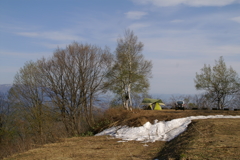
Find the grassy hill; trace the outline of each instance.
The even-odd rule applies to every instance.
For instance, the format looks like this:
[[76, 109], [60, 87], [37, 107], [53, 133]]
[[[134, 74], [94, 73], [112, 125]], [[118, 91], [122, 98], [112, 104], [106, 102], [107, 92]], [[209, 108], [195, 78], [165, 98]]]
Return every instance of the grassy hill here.
[[[74, 160], [85, 160], [89, 159], [104, 160], [108, 159], [117, 160], [136, 160], [157, 159], [189, 159], [239, 159], [240, 155], [240, 119], [209, 119], [205, 120], [196, 120], [192, 122], [186, 131], [171, 141], [169, 142], [165, 142], [143, 143], [134, 141], [119, 143], [117, 139], [113, 139], [112, 137], [102, 136], [77, 137], [65, 139], [58, 143], [44, 145], [39, 148], [33, 149], [23, 153], [17, 154], [5, 159], [12, 160], [18, 159], [21, 160], [38, 160], [42, 159], [51, 160], [67, 160], [65, 159]], [[193, 111], [189, 110], [183, 111], [168, 110], [158, 111], [153, 111], [135, 110], [132, 112], [114, 110], [110, 110], [112, 122], [109, 126], [117, 125], [140, 126], [148, 121], [152, 122], [156, 119], [161, 120], [168, 120], [190, 116], [203, 115], [240, 115], [240, 111]], [[105, 129], [101, 125], [100, 130]]]

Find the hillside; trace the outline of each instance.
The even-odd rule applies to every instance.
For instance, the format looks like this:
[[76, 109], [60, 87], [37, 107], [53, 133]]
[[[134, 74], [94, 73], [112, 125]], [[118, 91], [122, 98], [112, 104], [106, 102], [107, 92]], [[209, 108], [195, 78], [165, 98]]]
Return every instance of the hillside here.
[[[62, 140], [60, 143], [48, 144], [36, 149], [30, 150], [26, 152], [7, 158], [7, 160], [16, 159], [24, 160], [41, 159], [47, 159], [51, 160], [56, 159], [95, 159], [99, 160], [112, 159], [121, 160], [132, 159], [137, 160], [144, 159], [152, 159], [156, 158], [161, 159], [169, 159], [167, 158], [178, 159], [237, 159], [240, 155], [240, 136], [240, 119], [209, 119], [205, 120], [194, 120], [190, 125], [187, 130], [176, 138], [169, 142], [163, 142], [159, 141], [152, 143], [143, 143], [132, 141], [122, 143], [116, 142], [120, 140], [105, 136], [76, 137]], [[182, 111], [167, 110], [159, 111], [151, 111], [135, 110], [132, 112], [124, 112], [126, 111], [116, 112], [112, 118], [115, 121], [108, 126], [118, 125], [139, 126], [148, 121], [152, 122], [156, 119], [160, 120], [170, 120], [184, 117], [202, 115], [240, 115], [240, 111], [190, 111], [192, 110]]]

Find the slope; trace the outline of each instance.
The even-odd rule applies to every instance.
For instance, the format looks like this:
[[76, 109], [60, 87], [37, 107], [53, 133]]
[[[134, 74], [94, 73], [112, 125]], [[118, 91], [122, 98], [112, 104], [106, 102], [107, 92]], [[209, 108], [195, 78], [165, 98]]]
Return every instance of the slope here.
[[[44, 145], [40, 148], [35, 149], [6, 158], [8, 160], [18, 159], [22, 160], [43, 159], [47, 159], [51, 160], [58, 159], [67, 159], [71, 160], [84, 159], [94, 159], [101, 160], [106, 159], [125, 160], [152, 159], [156, 158], [160, 159], [164, 158], [179, 159], [224, 159], [225, 156], [229, 159], [235, 159], [240, 156], [239, 154], [240, 134], [239, 132], [240, 128], [240, 119], [209, 119], [205, 120], [194, 120], [186, 131], [176, 138], [169, 142], [163, 142], [159, 141], [152, 143], [142, 143], [134, 141], [119, 143], [119, 139], [112, 139], [112, 137], [105, 136], [79, 137], [64, 139], [59, 143], [50, 144]], [[119, 125], [140, 126], [147, 121], [153, 122], [155, 119], [166, 120], [191, 116], [204, 115], [240, 115], [240, 111], [175, 111], [171, 110], [157, 111], [149, 111], [135, 110], [132, 112], [118, 111], [110, 117], [112, 122], [109, 126]]]

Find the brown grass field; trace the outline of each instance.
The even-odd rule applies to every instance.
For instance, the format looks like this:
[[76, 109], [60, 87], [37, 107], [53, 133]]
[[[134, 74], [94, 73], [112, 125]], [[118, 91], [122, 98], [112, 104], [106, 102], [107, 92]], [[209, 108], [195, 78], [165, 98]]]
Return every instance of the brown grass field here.
[[[58, 143], [48, 144], [44, 145], [39, 148], [33, 149], [23, 153], [16, 154], [4, 160], [86, 160], [90, 159], [97, 160], [151, 160], [155, 159], [164, 160], [175, 160], [179, 159], [186, 160], [200, 160], [204, 159], [209, 160], [240, 160], [240, 119], [208, 119], [206, 120], [195, 120], [191, 123], [186, 131], [171, 141], [169, 142], [157, 142], [144, 144], [144, 143], [133, 141], [121, 143], [117, 142], [119, 139], [112, 139], [112, 137], [104, 136], [77, 137], [65, 139]], [[201, 115], [240, 115], [240, 111], [213, 111], [209, 110], [203, 111], [193, 110], [178, 111], [172, 110], [153, 111], [139, 110], [135, 110], [132, 112], [110, 110], [113, 122], [109, 126], [117, 125], [140, 126], [148, 121], [152, 122], [156, 119], [165, 121], [178, 118]]]

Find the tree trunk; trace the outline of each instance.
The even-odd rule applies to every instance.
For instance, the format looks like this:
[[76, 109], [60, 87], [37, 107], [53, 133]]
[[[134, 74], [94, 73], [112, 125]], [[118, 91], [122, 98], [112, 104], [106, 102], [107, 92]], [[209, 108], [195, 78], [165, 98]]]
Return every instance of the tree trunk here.
[[217, 100], [217, 104], [219, 111], [221, 108], [220, 103], [221, 99], [219, 97]]
[[131, 91], [131, 82], [128, 86], [128, 93], [129, 103], [129, 107], [132, 107], [132, 103], [131, 94], [130, 95]]

